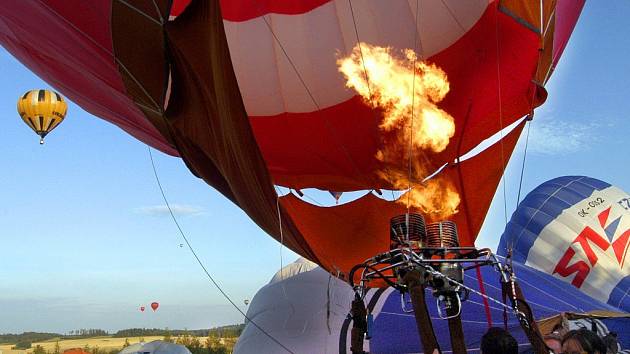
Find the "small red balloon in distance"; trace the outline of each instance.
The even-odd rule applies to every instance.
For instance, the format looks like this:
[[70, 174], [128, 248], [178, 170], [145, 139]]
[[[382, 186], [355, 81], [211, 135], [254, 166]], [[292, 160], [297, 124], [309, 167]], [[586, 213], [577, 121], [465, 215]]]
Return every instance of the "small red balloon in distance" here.
[[145, 307], [143, 306], [141, 306], [140, 309], [141, 312], [144, 312], [145, 311]]
[[151, 302], [151, 308], [154, 310], [152, 311], [156, 311], [158, 309], [159, 305], [159, 303], [157, 302], [153, 302], [152, 304]]

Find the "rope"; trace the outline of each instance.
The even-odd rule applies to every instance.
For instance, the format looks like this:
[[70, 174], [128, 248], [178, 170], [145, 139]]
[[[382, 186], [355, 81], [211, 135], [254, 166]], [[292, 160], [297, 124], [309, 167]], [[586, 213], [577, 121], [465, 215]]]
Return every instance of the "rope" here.
[[431, 274], [436, 277], [441, 277], [456, 285], [460, 286], [465, 289], [473, 293], [478, 295], [484, 299], [491, 301], [499, 305], [504, 309], [508, 309], [514, 312], [513, 308], [500, 301], [472, 288], [465, 285], [447, 276], [442, 273], [435, 270], [429, 266], [423, 266], [424, 269]]
[[180, 235], [185, 242], [196, 261], [211, 282], [221, 294], [245, 319], [259, 330], [266, 336], [281, 347], [288, 353], [295, 354], [294, 352], [289, 349], [274, 337], [257, 324], [243, 312], [222, 288], [212, 276], [198, 256], [182, 229], [173, 212], [169, 202], [166, 196], [159, 178], [153, 157], [152, 150], [149, 146], [147, 146], [152, 167], [156, 181], [163, 199], [166, 205], [170, 215], [179, 232]]
[[[302, 76], [279, 39], [265, 16], [261, 16], [264, 22], [278, 46], [279, 46], [283, 54], [288, 61], [303, 87], [304, 87], [308, 95], [315, 106], [316, 110], [323, 118], [325, 125], [333, 139], [341, 149], [355, 171], [357, 175], [361, 175], [359, 168], [357, 167], [348, 150], [340, 141], [326, 116], [321, 114], [322, 110]], [[254, 0], [251, 0], [258, 6], [260, 11], [260, 4]]]
[[521, 194], [522, 186], [523, 179], [527, 152], [529, 137], [531, 122], [530, 120], [527, 124], [526, 142], [525, 143], [524, 152], [521, 169], [519, 183], [516, 206], [517, 207], [520, 202], [520, 198]]
[[[493, 326], [489, 303], [488, 303], [487, 299], [483, 298], [483, 303], [486, 316], [487, 322], [489, 328]], [[479, 266], [477, 266], [476, 269], [477, 280], [478, 282], [479, 288], [482, 294], [486, 294], [485, 288], [481, 271]]]
[[[280, 239], [280, 255], [279, 253], [280, 259], [280, 274], [281, 280], [284, 280], [284, 272], [283, 257], [284, 239], [282, 223], [282, 217], [279, 200], [279, 194], [276, 186], [276, 206], [277, 210], [279, 227]], [[284, 281], [280, 281], [281, 285], [285, 299], [289, 301], [285, 286]]]
[[[413, 70], [412, 93], [412, 99], [411, 114], [409, 128], [409, 140], [408, 163], [408, 184], [407, 201], [406, 205], [407, 209], [406, 225], [407, 239], [409, 239], [409, 218], [411, 202], [412, 180], [412, 167], [413, 133], [414, 119], [415, 97], [415, 88], [416, 70], [417, 54], [415, 54], [413, 62]], [[414, 32], [414, 55], [417, 51], [418, 26], [419, 8], [419, 1], [416, 0], [416, 14]]]
[[495, 28], [496, 50], [497, 72], [497, 77], [499, 105], [499, 122], [500, 128], [499, 132], [500, 134], [502, 173], [503, 194], [504, 218], [505, 223], [507, 226], [507, 198], [505, 172], [506, 167], [505, 160], [504, 152], [503, 129], [503, 121], [502, 100], [501, 79], [500, 56], [499, 31], [499, 13], [498, 8], [495, 12]]
[[[365, 64], [365, 62], [357, 25], [353, 7], [352, 4], [352, 0], [348, 0], [356, 38], [359, 48], [364, 75], [368, 89], [372, 106], [375, 106], [369, 78]], [[373, 118], [375, 122], [375, 126], [379, 126], [379, 118], [374, 110], [370, 110], [372, 114]], [[391, 173], [388, 166], [384, 165], [383, 167], [388, 175], [391, 176]], [[376, 132], [375, 136], [378, 136], [378, 132]], [[392, 197], [394, 196], [392, 190]], [[417, 33], [417, 29], [415, 32]]]

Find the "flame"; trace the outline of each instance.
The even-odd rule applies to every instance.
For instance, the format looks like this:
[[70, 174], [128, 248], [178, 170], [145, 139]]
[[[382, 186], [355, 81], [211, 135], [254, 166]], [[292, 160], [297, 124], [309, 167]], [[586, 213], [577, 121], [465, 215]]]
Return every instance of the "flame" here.
[[395, 58], [390, 53], [392, 49], [359, 43], [348, 57], [337, 60], [340, 70], [347, 79], [346, 86], [355, 89], [370, 107], [383, 109], [384, 117], [380, 125], [381, 129], [388, 131], [400, 130], [405, 136], [404, 128], [412, 124], [410, 138], [413, 148], [429, 149], [435, 152], [439, 152], [445, 149], [455, 132], [454, 118], [435, 105], [442, 100], [450, 89], [445, 72], [433, 64], [418, 61], [414, 52], [409, 49], [404, 51], [407, 61]]
[[421, 186], [416, 186], [407, 192], [399, 199], [399, 203], [407, 203], [409, 198], [409, 204], [419, 208], [429, 219], [438, 220], [446, 218], [458, 212], [458, 207], [460, 203], [460, 197], [449, 181], [438, 179], [431, 179]]
[[[436, 105], [446, 96], [450, 89], [446, 73], [436, 65], [417, 60], [415, 52], [409, 49], [403, 51], [404, 60], [393, 56], [391, 48], [358, 43], [348, 56], [337, 60], [339, 71], [346, 77], [346, 86], [355, 90], [360, 94], [366, 104], [383, 112], [383, 118], [379, 126], [382, 131], [391, 134], [383, 138], [383, 146], [376, 154], [376, 158], [388, 165], [387, 171], [379, 171], [379, 176], [389, 182], [396, 188], [409, 190], [398, 202], [412, 205], [436, 217], [446, 217], [457, 213], [460, 197], [450, 182], [443, 180], [438, 176], [422, 184], [414, 184], [409, 181], [412, 176], [427, 176], [427, 166], [422, 163], [421, 154], [425, 151], [440, 152], [446, 149], [455, 132], [454, 118]], [[412, 162], [408, 170], [400, 167], [400, 160]]]

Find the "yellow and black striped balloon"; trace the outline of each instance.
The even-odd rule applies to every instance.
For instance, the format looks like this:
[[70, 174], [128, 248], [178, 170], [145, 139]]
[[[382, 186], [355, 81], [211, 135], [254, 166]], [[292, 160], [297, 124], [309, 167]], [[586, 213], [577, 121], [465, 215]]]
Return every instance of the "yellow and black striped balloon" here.
[[17, 110], [24, 122], [35, 132], [40, 136], [40, 144], [44, 144], [44, 137], [56, 127], [64, 120], [67, 110], [67, 105], [63, 98], [57, 93], [53, 91], [40, 89], [41, 90], [32, 90], [25, 93], [17, 102]]

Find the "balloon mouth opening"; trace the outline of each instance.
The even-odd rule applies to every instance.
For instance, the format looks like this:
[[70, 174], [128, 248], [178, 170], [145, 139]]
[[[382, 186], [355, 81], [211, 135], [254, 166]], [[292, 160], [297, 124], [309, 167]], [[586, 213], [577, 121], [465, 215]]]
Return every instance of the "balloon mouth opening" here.
[[38, 134], [40, 137], [39, 144], [42, 145], [43, 145], [45, 141], [44, 140], [47, 134], [47, 132], [38, 132]]

